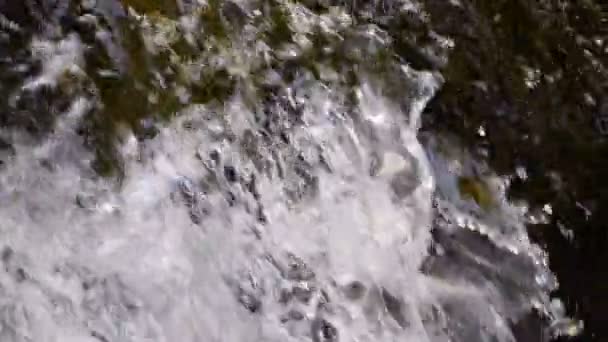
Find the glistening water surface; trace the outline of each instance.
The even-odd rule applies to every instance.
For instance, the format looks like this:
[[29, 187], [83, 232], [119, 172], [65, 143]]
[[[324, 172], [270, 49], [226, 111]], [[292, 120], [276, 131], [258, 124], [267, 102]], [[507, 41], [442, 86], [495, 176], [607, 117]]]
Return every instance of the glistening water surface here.
[[[559, 287], [544, 250], [529, 239], [527, 225], [548, 223], [553, 212], [550, 204], [539, 210], [523, 201], [510, 201], [507, 190], [528, 174], [500, 172], [456, 131], [420, 130], [424, 121], [442, 118], [432, 98], [454, 82], [450, 59], [458, 44], [447, 32], [432, 29], [438, 17], [436, 2], [388, 1], [353, 2], [260, 0], [222, 1], [54, 1], [0, 2], [1, 110], [0, 231], [4, 271], [0, 275], [0, 341], [25, 341], [547, 341], [554, 337], [578, 335], [584, 323], [567, 317], [563, 303], [550, 295]], [[453, 2], [450, 6], [467, 9], [468, 4]], [[486, 136], [484, 127], [476, 128], [476, 135]]]

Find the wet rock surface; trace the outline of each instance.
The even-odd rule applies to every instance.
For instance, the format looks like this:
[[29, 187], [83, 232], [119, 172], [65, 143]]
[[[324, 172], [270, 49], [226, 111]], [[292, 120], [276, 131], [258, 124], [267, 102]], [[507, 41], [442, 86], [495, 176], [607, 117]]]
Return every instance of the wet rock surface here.
[[[601, 209], [607, 205], [602, 194], [608, 190], [605, 180], [607, 140], [595, 124], [603, 115], [602, 106], [608, 92], [606, 37], [607, 20], [605, 4], [594, 1], [577, 2], [547, 1], [538, 2], [516, 1], [496, 1], [489, 3], [461, 1], [459, 6], [440, 1], [426, 1], [426, 8], [433, 18], [440, 15], [442, 19], [432, 22], [433, 29], [454, 39], [455, 49], [450, 53], [449, 62], [442, 70], [446, 78], [446, 84], [428, 107], [427, 129], [453, 133], [474, 148], [500, 173], [515, 174], [518, 168], [527, 170], [524, 178], [516, 177], [510, 189], [511, 199], [523, 198], [538, 209], [550, 203], [554, 211], [548, 223], [530, 228], [530, 234], [549, 251], [552, 269], [557, 273], [560, 285], [557, 295], [566, 296], [568, 310], [585, 320], [586, 332], [582, 340], [602, 339], [608, 332], [597, 313], [608, 309], [604, 294], [607, 273], [600, 260], [606, 259], [606, 218]], [[572, 231], [572, 235], [564, 234], [563, 226]], [[481, 126], [485, 134], [478, 134]]]
[[[54, 132], [56, 120], [69, 111], [72, 97], [81, 96], [92, 102], [77, 130], [95, 156], [90, 164], [98, 175], [122, 180], [125, 164], [115, 143], [127, 126], [140, 142], [152, 139], [160, 132], [156, 127], [192, 104], [219, 108], [235, 94], [243, 94], [243, 102], [255, 110], [256, 131], [236, 129], [212, 114], [199, 124], [211, 138], [197, 154], [207, 172], [203, 179], [181, 177], [174, 188], [187, 209], [191, 222], [202, 228], [210, 210], [206, 195], [220, 189], [227, 208], [247, 207], [261, 226], [270, 224], [253, 171], [230, 162], [234, 152], [224, 146], [241, 145], [258, 174], [280, 178], [291, 205], [306, 203], [323, 193], [317, 172], [320, 166], [330, 174], [335, 172], [322, 146], [308, 146], [296, 129], [308, 119], [303, 103], [310, 94], [298, 93], [299, 85], [322, 80], [325, 86], [354, 86], [363, 74], [380, 75], [376, 81], [406, 114], [415, 99], [423, 93], [400, 67], [401, 62], [414, 70], [441, 73], [446, 83], [426, 109], [423, 131], [454, 136], [501, 175], [512, 175], [523, 169], [526, 175], [514, 178], [510, 188], [511, 199], [522, 198], [539, 210], [549, 203], [553, 213], [547, 223], [533, 225], [529, 233], [549, 252], [551, 264], [561, 283], [556, 295], [565, 298], [570, 313], [585, 320], [585, 339], [604, 336], [601, 313], [607, 310], [602, 262], [607, 251], [602, 209], [605, 205], [606, 139], [597, 130], [596, 120], [603, 115], [607, 90], [605, 20], [600, 5], [588, 0], [574, 5], [557, 1], [530, 3], [523, 1], [423, 1], [418, 4], [428, 16], [413, 10], [402, 11], [400, 1], [367, 1], [345, 4], [340, 1], [301, 1], [306, 9], [328, 17], [313, 27], [323, 34], [297, 34], [294, 23], [310, 13], [294, 19], [277, 1], [262, 1], [258, 15], [237, 1], [210, 1], [191, 22], [169, 22], [197, 7], [188, 1], [0, 1], [0, 90], [8, 95], [0, 99], [0, 124], [38, 140]], [[534, 290], [536, 284], [510, 281], [521, 272], [533, 273], [536, 267], [489, 243], [483, 235], [467, 231], [452, 235], [436, 231], [433, 239], [445, 254], [430, 258], [422, 268], [426, 274], [453, 280], [462, 277], [495, 284], [508, 300], [526, 302], [518, 294]], [[85, 50], [82, 70], [64, 70], [57, 83], [23, 89], [23, 83], [40, 75], [49, 56], [31, 56], [31, 38], [38, 35], [58, 44], [55, 51], [61, 53], [61, 40], [70, 33]], [[320, 276], [302, 259], [291, 254], [273, 266], [288, 284], [277, 301], [286, 304], [326, 308]], [[402, 329], [408, 327], [404, 301], [396, 294], [355, 279], [340, 290], [352, 302], [375, 297], [370, 313], [385, 310]], [[244, 70], [218, 62], [213, 56], [249, 39], [251, 27], [262, 27], [258, 34], [270, 46], [263, 56], [228, 56], [251, 61]], [[338, 341], [341, 335], [332, 321], [296, 308], [285, 309], [284, 322], [303, 322], [313, 341]], [[135, 316], [139, 307], [121, 296], [127, 288], [118, 276], [86, 284], [85, 293], [96, 292], [118, 307], [117, 318]], [[374, 132], [356, 110], [357, 92], [346, 91], [344, 106], [332, 112], [336, 123], [351, 115], [363, 140], [381, 145], [384, 132]], [[249, 314], [258, 315], [278, 299], [256, 288], [233, 285], [234, 300]], [[452, 320], [445, 324], [463, 340], [474, 341], [476, 330], [459, 330], [454, 321], [465, 320], [458, 301], [445, 301], [442, 308]], [[419, 185], [413, 172], [399, 171], [390, 184], [398, 200], [411, 195]], [[534, 341], [539, 318], [517, 322], [518, 341]], [[14, 266], [8, 251], [2, 255], [9, 274], [19, 283], [28, 281], [26, 269]], [[479, 187], [469, 186], [472, 199], [483, 207], [492, 207]], [[94, 339], [109, 342], [111, 334], [99, 321], [100, 329], [90, 332]], [[14, 153], [12, 136], [0, 136], [8, 161]], [[342, 5], [356, 28], [339, 22], [340, 16], [331, 17]], [[97, 202], [76, 200], [78, 205], [90, 211], [99, 210]], [[105, 310], [91, 295], [87, 310]], [[137, 31], [143, 27], [160, 34], [153, 39]], [[263, 227], [251, 226], [257, 240], [263, 239]], [[181, 62], [210, 66], [181, 68]], [[201, 35], [185, 36], [194, 26]], [[565, 227], [573, 232], [574, 239], [563, 233]], [[129, 16], [129, 8], [143, 16]], [[235, 50], [249, 51], [247, 43]]]

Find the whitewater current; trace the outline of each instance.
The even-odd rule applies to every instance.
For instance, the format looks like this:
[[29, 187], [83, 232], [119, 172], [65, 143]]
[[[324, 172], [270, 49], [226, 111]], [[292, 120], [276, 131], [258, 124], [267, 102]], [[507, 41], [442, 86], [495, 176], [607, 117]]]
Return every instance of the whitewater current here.
[[[123, 165], [120, 179], [100, 177], [91, 166], [95, 157], [77, 128], [95, 104], [92, 98], [75, 93], [44, 139], [28, 139], [17, 129], [2, 129], [2, 136], [11, 141], [12, 151], [3, 155], [0, 180], [0, 342], [36, 342], [367, 341], [517, 341], [516, 325], [534, 312], [543, 317], [541, 334], [546, 339], [568, 327], [559, 302], [549, 297], [557, 285], [542, 250], [528, 240], [525, 225], [533, 217], [523, 204], [510, 204], [504, 196], [510, 178], [496, 176], [450, 138], [418, 134], [423, 108], [443, 82], [439, 73], [415, 70], [405, 63], [394, 71], [409, 82], [406, 107], [383, 95], [383, 88], [362, 73], [351, 100], [344, 90], [305, 74], [285, 83], [264, 112], [250, 108], [245, 92], [235, 92], [219, 105], [194, 104], [185, 89], [174, 89], [184, 105], [171, 120], [149, 123], [157, 133], [151, 138], [141, 139], [128, 129], [119, 130], [115, 149]], [[76, 34], [55, 39], [34, 38], [28, 47], [42, 66], [36, 74], [24, 80], [15, 96], [38, 89], [58, 87], [67, 72], [82, 78], [86, 67], [85, 44]], [[458, 182], [484, 172], [492, 204], [484, 207], [462, 193]]]

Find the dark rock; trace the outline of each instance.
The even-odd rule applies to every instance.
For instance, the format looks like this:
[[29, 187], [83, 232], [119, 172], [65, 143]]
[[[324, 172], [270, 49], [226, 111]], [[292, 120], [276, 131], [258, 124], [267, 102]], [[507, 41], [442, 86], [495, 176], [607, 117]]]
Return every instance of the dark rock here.
[[382, 298], [385, 306], [387, 310], [393, 319], [403, 328], [407, 327], [407, 321], [403, 313], [402, 306], [403, 306], [401, 300], [390, 293], [386, 289], [382, 288]]
[[216, 163], [219, 163], [221, 156], [219, 151], [214, 149], [215, 150], [210, 151], [209, 155], [210, 159]]
[[280, 304], [285, 304], [289, 303], [294, 296], [292, 292], [288, 289], [281, 289], [278, 300]]
[[319, 13], [327, 11], [332, 5], [333, 0], [302, 0], [301, 2], [307, 7], [316, 12]]
[[109, 342], [109, 341], [104, 335], [100, 333], [95, 331], [91, 331], [90, 333], [92, 337], [100, 341], [101, 342]]
[[224, 176], [226, 179], [228, 181], [233, 183], [238, 181], [238, 174], [236, 170], [233, 166], [224, 166]]
[[296, 286], [292, 289], [292, 293], [294, 297], [295, 298], [299, 301], [305, 304], [309, 303], [313, 295], [315, 289], [305, 285], [302, 286]]
[[238, 300], [250, 313], [255, 313], [261, 310], [262, 304], [261, 300], [251, 293], [241, 288], [240, 288], [238, 292]]
[[159, 132], [158, 128], [156, 127], [154, 122], [150, 119], [141, 119], [139, 124], [135, 126], [134, 132], [136, 136], [139, 141], [148, 140], [154, 138]]
[[297, 310], [290, 310], [287, 315], [291, 320], [295, 320], [299, 321], [304, 319], [304, 314], [301, 312]]
[[17, 283], [20, 283], [26, 280], [27, 278], [27, 274], [23, 268], [17, 268], [15, 272], [15, 279]]
[[[140, 13], [149, 15], [157, 13], [170, 18], [176, 18], [179, 14], [179, 5], [177, 0], [121, 0], [121, 3], [126, 7], [131, 7]], [[101, 0], [103, 1], [98, 2], [105, 2], [105, 0]]]
[[2, 250], [1, 257], [1, 258], [4, 263], [9, 263], [12, 258], [14, 254], [14, 252], [12, 248], [8, 246], [7, 246]]
[[182, 196], [184, 201], [189, 205], [191, 205], [195, 202], [196, 198], [196, 193], [192, 181], [184, 177], [183, 177], [178, 180], [177, 184], [179, 191], [180, 192]]
[[238, 31], [246, 24], [248, 19], [248, 15], [243, 8], [242, 9], [239, 5], [232, 1], [223, 1], [221, 8], [221, 15], [224, 20], [227, 24], [233, 28], [233, 30]]
[[291, 310], [281, 317], [281, 322], [284, 323], [291, 321], [302, 321], [305, 317], [305, 315], [300, 311], [293, 309]]
[[300, 259], [292, 255], [290, 258], [291, 259], [288, 265], [285, 273], [285, 277], [290, 280], [301, 281], [306, 281], [314, 279], [315, 275], [313, 271]]
[[409, 171], [402, 171], [393, 176], [390, 182], [392, 188], [396, 197], [400, 199], [404, 198], [411, 194], [420, 184], [420, 180], [416, 172], [413, 173]]
[[84, 291], [88, 291], [89, 290], [94, 286], [97, 281], [96, 279], [92, 279], [90, 280], [86, 280], [81, 283], [82, 288]]
[[311, 328], [312, 340], [315, 342], [334, 342], [338, 341], [339, 336], [337, 328], [330, 323], [326, 320], [321, 318], [317, 318], [311, 323]]
[[226, 194], [226, 200], [231, 207], [236, 205], [237, 201], [237, 197], [236, 196], [232, 191], [228, 191]]
[[359, 281], [354, 280], [345, 286], [344, 286], [343, 290], [344, 294], [348, 299], [352, 300], [356, 300], [360, 299], [365, 295], [366, 289], [365, 285]]
[[0, 0], [0, 11], [7, 19], [16, 23], [21, 26], [30, 26], [34, 20], [31, 13], [28, 5], [28, 1], [22, 0], [23, 1], [7, 0]]
[[263, 206], [260, 205], [257, 209], [256, 212], [256, 217], [258, 222], [262, 224], [264, 224], [268, 223], [268, 219], [263, 207]]
[[75, 203], [79, 208], [84, 209], [89, 209], [93, 208], [96, 204], [96, 200], [93, 195], [82, 194], [78, 194], [75, 199]]
[[254, 174], [251, 176], [251, 180], [246, 184], [247, 190], [251, 193], [255, 200], [259, 200], [260, 198], [260, 194], [257, 185], [255, 174]]

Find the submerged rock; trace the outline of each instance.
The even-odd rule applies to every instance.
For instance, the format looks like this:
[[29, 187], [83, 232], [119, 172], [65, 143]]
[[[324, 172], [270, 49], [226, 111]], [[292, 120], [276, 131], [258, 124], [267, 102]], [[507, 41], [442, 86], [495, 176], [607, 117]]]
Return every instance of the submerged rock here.
[[321, 318], [317, 318], [312, 321], [311, 326], [311, 330], [312, 338], [313, 342], [335, 342], [339, 341], [339, 336], [337, 328], [328, 321]]

